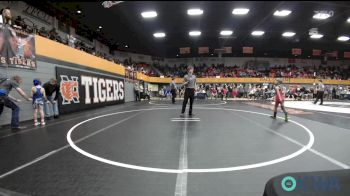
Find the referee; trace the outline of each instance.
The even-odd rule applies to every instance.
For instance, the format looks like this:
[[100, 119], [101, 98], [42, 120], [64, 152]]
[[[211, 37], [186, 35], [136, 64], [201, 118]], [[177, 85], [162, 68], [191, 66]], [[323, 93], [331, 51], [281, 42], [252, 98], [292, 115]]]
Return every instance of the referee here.
[[319, 82], [317, 86], [317, 97], [314, 103], [315, 104], [317, 103], [320, 98], [321, 100], [320, 106], [321, 105], [323, 105], [324, 89], [325, 89], [324, 83], [323, 85], [322, 80], [319, 80]]
[[196, 81], [196, 77], [197, 76], [193, 75], [194, 68], [191, 66], [189, 66], [188, 69], [188, 74], [184, 76], [184, 81], [186, 82], [182, 85], [185, 86], [184, 100], [183, 102], [182, 111], [180, 117], [184, 117], [185, 109], [186, 111], [186, 106], [188, 102], [188, 99], [190, 99], [190, 103], [189, 116], [193, 116], [192, 112], [194, 97], [195, 93]]

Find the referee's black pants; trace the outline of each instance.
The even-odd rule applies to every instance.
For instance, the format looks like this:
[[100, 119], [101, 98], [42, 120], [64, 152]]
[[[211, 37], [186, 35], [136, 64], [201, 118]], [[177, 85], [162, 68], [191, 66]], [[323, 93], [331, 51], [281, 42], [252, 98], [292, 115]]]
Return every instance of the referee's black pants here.
[[192, 115], [192, 110], [194, 98], [195, 93], [195, 89], [193, 88], [186, 88], [184, 96], [184, 99], [182, 109], [182, 114], [185, 113], [187, 102], [188, 104], [188, 99], [190, 99], [190, 104], [189, 115]]
[[314, 103], [315, 105], [317, 103], [320, 98], [321, 100], [320, 106], [321, 105], [323, 104], [324, 91], [318, 91], [317, 93], [317, 97]]

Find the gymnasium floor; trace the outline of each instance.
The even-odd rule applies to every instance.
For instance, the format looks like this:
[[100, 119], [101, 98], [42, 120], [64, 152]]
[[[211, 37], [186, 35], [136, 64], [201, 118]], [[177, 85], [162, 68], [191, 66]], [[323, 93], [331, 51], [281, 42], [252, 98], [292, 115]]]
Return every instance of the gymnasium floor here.
[[[42, 196], [55, 195], [77, 195], [168, 196], [224, 196], [228, 195], [241, 196], [263, 195], [265, 183], [274, 176], [289, 172], [314, 171], [348, 169], [350, 164], [350, 131], [349, 124], [350, 114], [310, 110], [289, 109], [291, 122], [286, 123], [281, 119], [273, 120], [269, 118], [271, 102], [217, 101], [196, 101], [193, 118], [179, 118], [181, 100], [173, 106], [167, 101], [158, 101], [131, 103], [64, 115], [60, 119], [51, 121], [43, 128], [35, 128], [30, 125], [27, 130], [14, 134], [4, 128], [0, 132], [0, 195], [38, 195]], [[278, 115], [282, 116], [281, 110]]]

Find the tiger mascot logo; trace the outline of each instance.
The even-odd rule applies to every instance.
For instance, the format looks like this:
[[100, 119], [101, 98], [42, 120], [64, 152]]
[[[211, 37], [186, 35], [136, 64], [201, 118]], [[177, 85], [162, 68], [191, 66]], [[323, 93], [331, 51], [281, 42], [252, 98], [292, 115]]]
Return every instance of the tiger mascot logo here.
[[67, 105], [72, 103], [80, 103], [79, 98], [79, 84], [78, 80], [79, 78], [75, 76], [71, 76], [71, 79], [69, 79], [69, 77], [65, 75], [61, 75], [60, 90], [62, 98], [62, 105]]

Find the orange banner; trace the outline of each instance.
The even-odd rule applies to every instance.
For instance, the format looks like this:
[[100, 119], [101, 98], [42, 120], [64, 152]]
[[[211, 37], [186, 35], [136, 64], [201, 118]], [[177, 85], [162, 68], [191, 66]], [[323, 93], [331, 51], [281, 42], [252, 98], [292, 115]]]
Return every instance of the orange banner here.
[[302, 51], [300, 48], [293, 48], [292, 50], [292, 54], [295, 55], [301, 55]]
[[253, 54], [253, 47], [243, 47], [243, 53], [248, 54]]
[[224, 53], [228, 54], [231, 53], [232, 53], [232, 47], [223, 47], [224, 51]]
[[209, 47], [198, 47], [198, 54], [205, 54], [209, 53]]
[[326, 54], [330, 56], [330, 57], [334, 57], [337, 58], [338, 56], [338, 51], [334, 51]]
[[179, 48], [179, 53], [182, 54], [189, 54], [190, 52], [190, 47], [181, 47], [183, 48]]
[[322, 51], [317, 49], [313, 49], [313, 56], [320, 56]]

